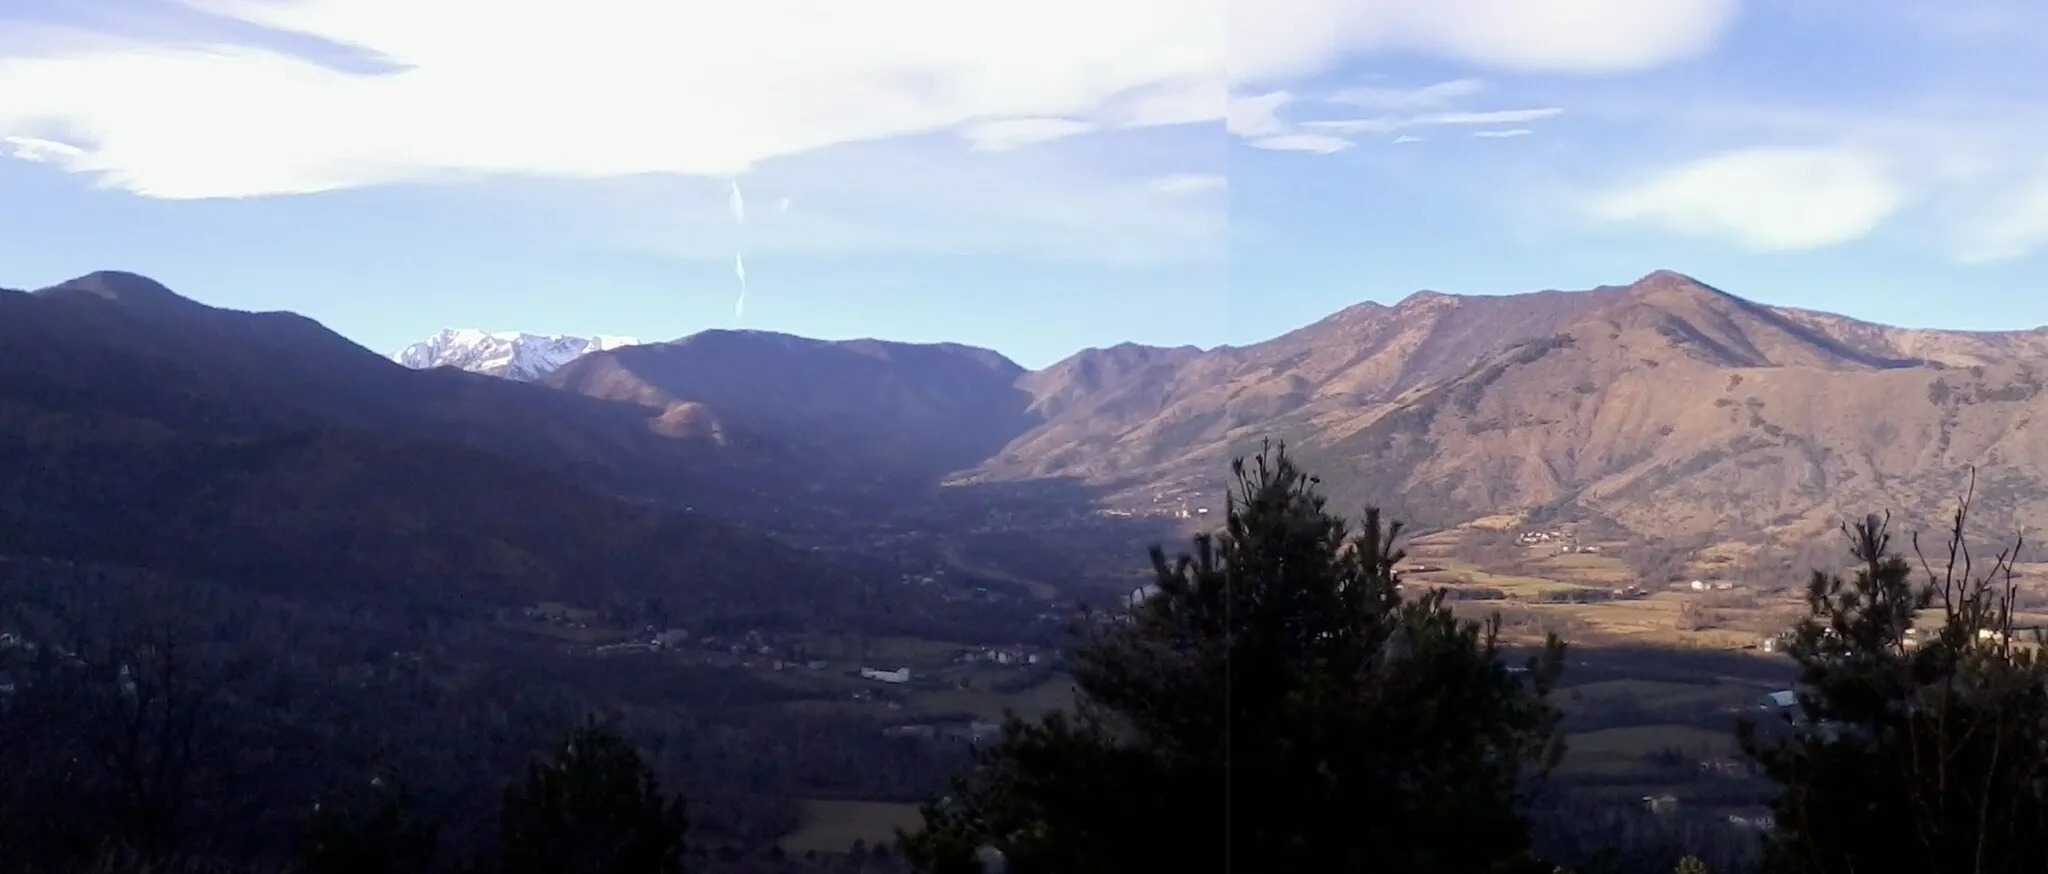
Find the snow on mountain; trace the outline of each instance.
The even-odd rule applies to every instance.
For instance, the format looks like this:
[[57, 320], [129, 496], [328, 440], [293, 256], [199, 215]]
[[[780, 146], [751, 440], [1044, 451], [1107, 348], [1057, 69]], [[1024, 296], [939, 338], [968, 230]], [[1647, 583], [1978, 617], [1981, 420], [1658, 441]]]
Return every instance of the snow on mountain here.
[[416, 343], [389, 356], [398, 363], [416, 369], [450, 366], [473, 372], [521, 381], [533, 381], [585, 354], [639, 344], [637, 339], [616, 336], [576, 337], [557, 335], [539, 335], [521, 332], [487, 332], [470, 329], [447, 329], [439, 332], [424, 342]]

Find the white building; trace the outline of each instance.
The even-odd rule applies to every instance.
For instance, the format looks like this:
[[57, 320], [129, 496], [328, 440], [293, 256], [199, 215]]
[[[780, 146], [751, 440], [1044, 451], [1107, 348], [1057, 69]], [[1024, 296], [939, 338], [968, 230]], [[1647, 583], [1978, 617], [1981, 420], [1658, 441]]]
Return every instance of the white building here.
[[886, 671], [873, 668], [863, 667], [860, 671], [861, 677], [888, 683], [904, 683], [910, 680], [910, 670], [906, 667], [900, 667], [892, 671]]

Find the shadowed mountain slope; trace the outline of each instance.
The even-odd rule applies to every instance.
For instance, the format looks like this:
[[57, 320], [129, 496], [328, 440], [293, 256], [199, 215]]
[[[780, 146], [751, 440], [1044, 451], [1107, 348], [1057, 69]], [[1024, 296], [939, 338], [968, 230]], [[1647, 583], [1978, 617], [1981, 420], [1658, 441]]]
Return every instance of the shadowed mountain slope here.
[[605, 493], [628, 483], [671, 500], [744, 501], [739, 468], [710, 440], [658, 435], [640, 407], [450, 370], [410, 371], [293, 314], [237, 312], [206, 307], [132, 274], [100, 273], [37, 292], [0, 295], [0, 550], [119, 562], [306, 591], [352, 587], [438, 603], [503, 604], [550, 598], [586, 603], [609, 596], [666, 594], [710, 612], [741, 613], [829, 611], [847, 591], [846, 573], [778, 542], [694, 515], [637, 506]]

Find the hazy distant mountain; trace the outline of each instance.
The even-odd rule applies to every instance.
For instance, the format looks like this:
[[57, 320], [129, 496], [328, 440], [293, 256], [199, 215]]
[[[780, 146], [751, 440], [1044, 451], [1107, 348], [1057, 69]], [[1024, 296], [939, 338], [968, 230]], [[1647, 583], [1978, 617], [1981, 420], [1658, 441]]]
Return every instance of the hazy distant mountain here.
[[472, 372], [522, 381], [533, 381], [588, 353], [609, 350], [639, 344], [637, 339], [614, 336], [580, 337], [512, 332], [490, 333], [472, 329], [447, 329], [391, 355], [391, 359], [408, 367], [420, 369], [448, 366]]
[[900, 476], [928, 481], [982, 462], [1038, 422], [1028, 407], [1032, 398], [1016, 386], [1026, 370], [995, 351], [957, 344], [912, 344], [871, 340], [823, 341], [764, 331], [710, 330], [671, 342], [641, 345], [585, 356], [546, 376], [540, 383], [584, 395], [639, 404], [652, 411], [661, 427], [673, 422], [706, 422], [725, 440], [737, 432], [800, 457], [826, 461], [850, 473], [871, 476]]

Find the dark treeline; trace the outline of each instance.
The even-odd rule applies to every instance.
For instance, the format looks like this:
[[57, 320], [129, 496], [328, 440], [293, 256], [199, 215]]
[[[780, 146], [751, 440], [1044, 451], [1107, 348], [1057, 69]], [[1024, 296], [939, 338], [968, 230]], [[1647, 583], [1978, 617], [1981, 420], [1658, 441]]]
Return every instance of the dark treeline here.
[[[1503, 647], [1500, 622], [1460, 619], [1440, 591], [1407, 590], [1394, 572], [1400, 528], [1369, 509], [1355, 525], [1330, 512], [1310, 479], [1281, 450], [1241, 463], [1224, 528], [1179, 557], [1153, 552], [1154, 597], [1079, 623], [1065, 662], [1078, 690], [1074, 707], [1033, 720], [1010, 716], [997, 740], [978, 749], [882, 735], [871, 721], [789, 713], [780, 686], [717, 668], [620, 669], [616, 663], [570, 659], [459, 612], [368, 600], [276, 598], [122, 571], [19, 560], [0, 564], [0, 872], [467, 872], [471, 874], [668, 874], [685, 871], [1078, 874], [1145, 871], [1587, 874], [2048, 871], [2048, 667], [2012, 635], [2012, 551], [1973, 559], [1964, 546], [1967, 495], [1946, 545], [1922, 562], [1906, 558], [1876, 517], [1851, 528], [1851, 574], [1815, 573], [1807, 584], [1807, 616], [1791, 636], [1798, 704], [1782, 717], [1679, 716], [1736, 735], [1753, 773], [1695, 797], [1770, 806], [1772, 820], [1740, 827], [1702, 812], [1658, 812], [1556, 776], [1566, 734], [1629, 716], [1561, 710], [1566, 672], [1635, 677], [1688, 670], [1659, 657], [1572, 659], [1556, 635], [1534, 652]], [[923, 823], [890, 845], [795, 856], [776, 845], [800, 824], [799, 797], [924, 798]], [[1679, 772], [1693, 761], [1676, 748], [1647, 758]], [[1941, 625], [1910, 635], [1916, 613], [1939, 611]], [[1769, 669], [1731, 659], [1726, 674]]]
[[434, 823], [442, 856], [464, 860], [496, 847], [504, 789], [587, 714], [603, 714], [608, 728], [630, 738], [660, 780], [690, 797], [692, 846], [709, 859], [761, 857], [799, 824], [798, 797], [919, 798], [943, 780], [964, 754], [958, 748], [882, 736], [865, 720], [784, 712], [788, 691], [734, 670], [682, 664], [641, 671], [605, 660], [563, 657], [550, 646], [508, 635], [479, 619], [363, 601], [282, 600], [125, 570], [32, 560], [0, 562], [0, 752], [0, 862], [23, 871], [75, 871], [110, 848], [145, 858], [278, 865], [295, 857], [315, 805], [329, 796], [354, 794], [373, 780], [404, 785], [411, 814]]

